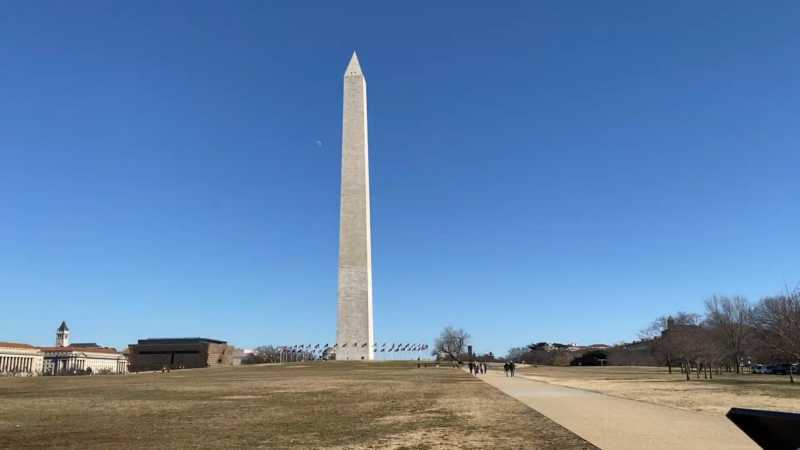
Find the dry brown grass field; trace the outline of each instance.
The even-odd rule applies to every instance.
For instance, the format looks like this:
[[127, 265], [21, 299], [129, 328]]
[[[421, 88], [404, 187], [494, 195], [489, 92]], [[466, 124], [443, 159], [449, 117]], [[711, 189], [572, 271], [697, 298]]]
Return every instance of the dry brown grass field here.
[[0, 449], [52, 448], [69, 449], [261, 449], [494, 449], [592, 449], [596, 448], [562, 427], [465, 372], [448, 368], [417, 368], [416, 364], [395, 362], [355, 363], [318, 362], [220, 368], [110, 376], [14, 378], [0, 378]]
[[701, 372], [699, 381], [695, 373], [691, 373], [689, 382], [678, 369], [673, 369], [673, 374], [669, 374], [666, 368], [644, 367], [560, 367], [520, 365], [518, 374], [535, 380], [563, 386], [593, 391], [616, 396], [715, 415], [724, 415], [732, 407], [750, 408], [792, 412], [800, 412], [800, 380], [795, 376], [795, 383], [790, 385], [788, 376], [725, 373], [713, 375], [713, 379], [705, 379]]

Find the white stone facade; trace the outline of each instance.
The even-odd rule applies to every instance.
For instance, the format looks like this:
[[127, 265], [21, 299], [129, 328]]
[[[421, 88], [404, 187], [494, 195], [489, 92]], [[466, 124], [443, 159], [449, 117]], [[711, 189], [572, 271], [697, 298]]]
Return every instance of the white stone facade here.
[[243, 359], [245, 359], [249, 355], [253, 353], [254, 351], [250, 349], [243, 349], [235, 348], [233, 355], [233, 365], [241, 365]]
[[0, 376], [17, 375], [36, 375], [42, 372], [43, 358], [41, 352], [36, 348], [27, 344], [9, 343], [0, 342]]
[[43, 358], [43, 373], [56, 374], [78, 370], [84, 370], [91, 369], [92, 373], [100, 373], [119, 374], [127, 372], [128, 361], [125, 356], [113, 349], [69, 347], [50, 347], [41, 349]]
[[61, 325], [56, 331], [56, 340], [55, 347], [69, 347], [69, 330], [64, 321], [63, 320]]
[[355, 52], [344, 75], [344, 95], [341, 193], [337, 336], [338, 348], [336, 354], [336, 360], [370, 360], [374, 359], [373, 346], [372, 282], [368, 144], [366, 82]]
[[112, 348], [104, 348], [93, 344], [77, 344], [69, 345], [69, 330], [63, 321], [61, 325], [56, 331], [56, 347], [36, 347], [26, 344], [0, 342], [0, 375], [25, 375], [82, 373], [88, 369], [93, 373], [106, 373], [111, 374], [128, 373], [128, 360], [125, 355]]

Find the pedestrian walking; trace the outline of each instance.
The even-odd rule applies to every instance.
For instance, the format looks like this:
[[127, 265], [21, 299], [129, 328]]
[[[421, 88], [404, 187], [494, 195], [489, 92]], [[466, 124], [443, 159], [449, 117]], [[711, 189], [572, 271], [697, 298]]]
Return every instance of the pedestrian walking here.
[[471, 374], [473, 374], [473, 363], [471, 362], [470, 361], [468, 365], [470, 373]]
[[510, 369], [511, 377], [514, 377], [515, 369], [515, 363], [512, 361], [511, 361], [509, 369]]
[[509, 362], [505, 362], [507, 363], [504, 363], [504, 372], [507, 378], [509, 375]]

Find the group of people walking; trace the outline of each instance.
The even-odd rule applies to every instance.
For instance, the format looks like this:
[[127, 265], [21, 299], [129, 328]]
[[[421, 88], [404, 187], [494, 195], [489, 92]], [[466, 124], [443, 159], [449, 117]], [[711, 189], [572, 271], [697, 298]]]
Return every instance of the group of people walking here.
[[[475, 375], [486, 374], [487, 370], [487, 366], [485, 362], [469, 362], [468, 367], [471, 374]], [[514, 377], [515, 375], [516, 364], [512, 361], [507, 361], [503, 366], [506, 377]], [[461, 367], [454, 363], [452, 368], [458, 368]]]
[[471, 362], [470, 361], [469, 366], [470, 373], [475, 375], [484, 374], [486, 373], [487, 368], [486, 364], [482, 362], [478, 363]]

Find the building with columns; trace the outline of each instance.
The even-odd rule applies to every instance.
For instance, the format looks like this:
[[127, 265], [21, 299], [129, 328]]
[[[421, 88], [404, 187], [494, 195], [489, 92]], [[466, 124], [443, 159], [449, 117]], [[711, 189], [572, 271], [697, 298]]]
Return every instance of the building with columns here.
[[84, 371], [90, 368], [92, 373], [101, 373], [118, 374], [127, 372], [127, 358], [116, 350], [107, 348], [86, 348], [72, 346], [68, 347], [40, 347], [43, 359], [43, 373], [56, 374], [78, 370]]
[[128, 372], [128, 357], [112, 348], [101, 347], [95, 343], [80, 343], [70, 344], [69, 339], [70, 330], [64, 321], [56, 331], [55, 347], [36, 347], [27, 344], [0, 342], [0, 375], [28, 375], [49, 374], [54, 375], [68, 373], [88, 373], [89, 368], [93, 374], [116, 374]]
[[19, 374], [31, 375], [41, 373], [43, 362], [43, 357], [40, 350], [33, 346], [27, 344], [0, 342], [0, 375]]
[[55, 375], [61, 373], [77, 371], [86, 371], [90, 368], [92, 373], [106, 373], [111, 374], [126, 373], [128, 368], [128, 361], [126, 356], [112, 348], [101, 347], [95, 343], [69, 344], [70, 331], [64, 321], [56, 331], [56, 345], [52, 347], [39, 347], [43, 359], [42, 372]]

